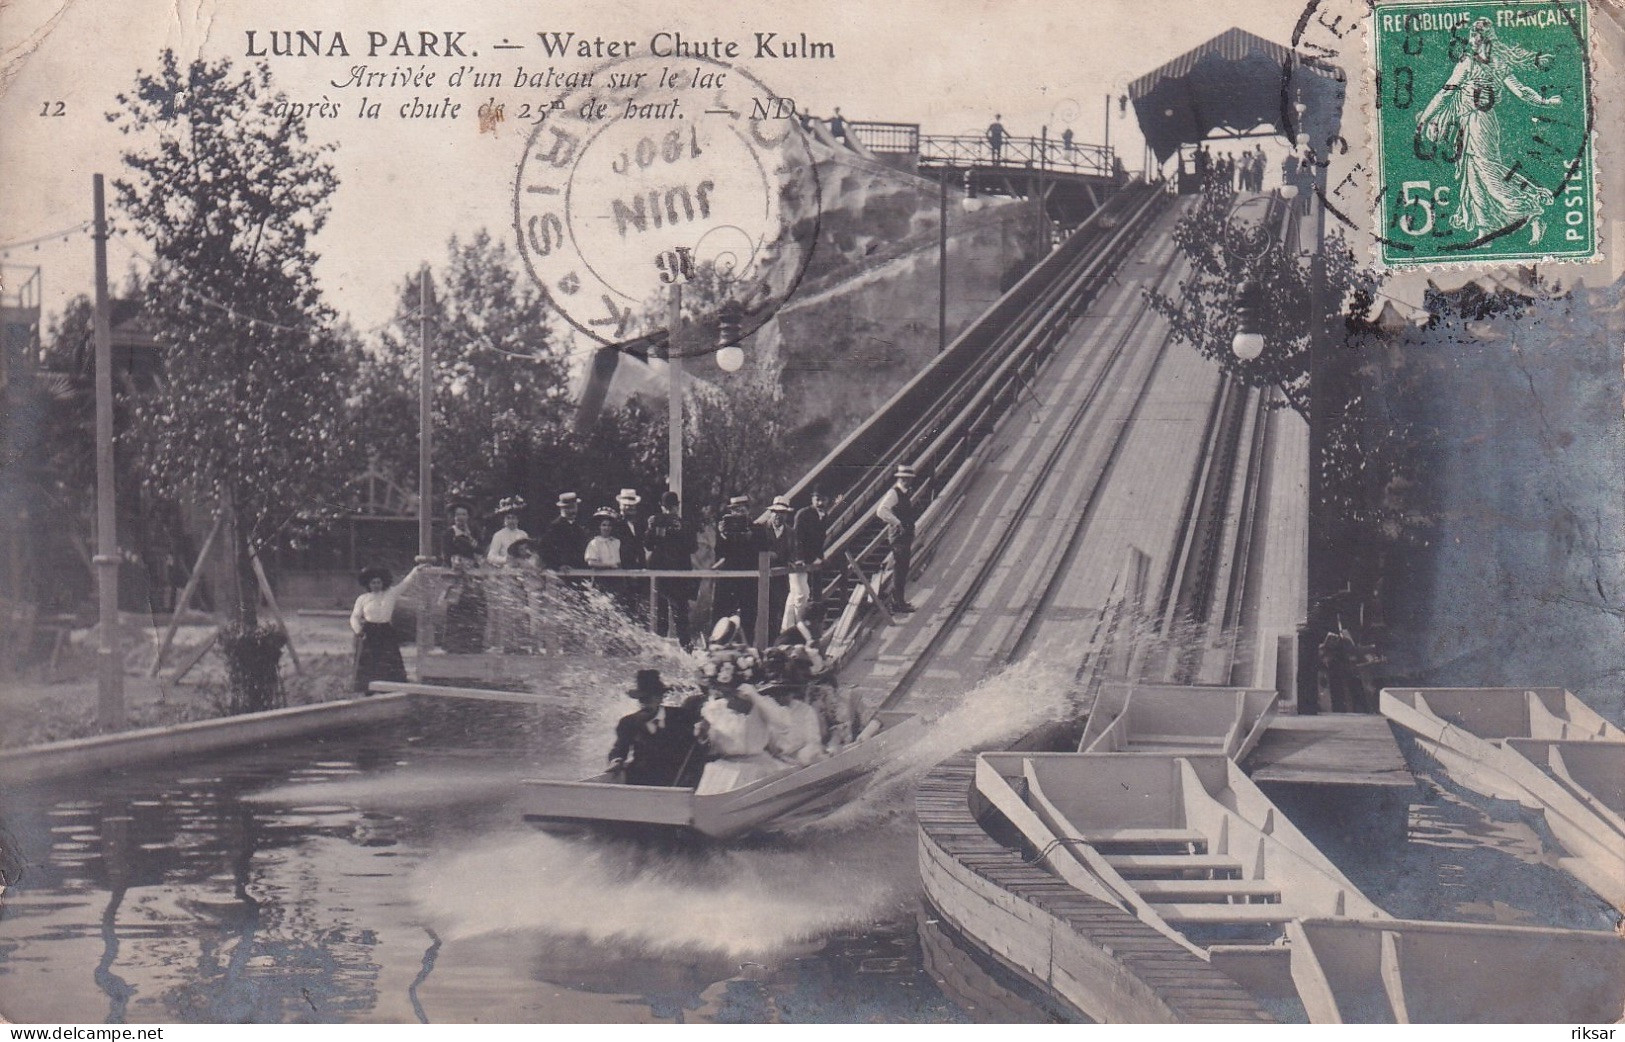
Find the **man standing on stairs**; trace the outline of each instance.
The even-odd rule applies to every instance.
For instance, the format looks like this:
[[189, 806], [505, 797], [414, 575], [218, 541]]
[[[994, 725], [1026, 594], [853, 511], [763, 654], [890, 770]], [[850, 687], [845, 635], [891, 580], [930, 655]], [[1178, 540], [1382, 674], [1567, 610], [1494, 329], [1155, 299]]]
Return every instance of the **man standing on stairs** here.
[[892, 591], [890, 610], [893, 614], [912, 612], [915, 608], [906, 601], [906, 586], [911, 565], [912, 548], [918, 511], [911, 495], [916, 473], [910, 465], [898, 465], [894, 484], [883, 497], [876, 509], [876, 515], [887, 527], [887, 536], [891, 549]]
[[811, 494], [811, 503], [796, 513], [793, 520], [794, 551], [789, 578], [789, 595], [780, 630], [788, 630], [806, 618], [811, 610], [814, 598], [822, 589], [820, 570], [824, 564], [823, 557], [828, 528], [828, 497], [822, 488], [814, 488]]

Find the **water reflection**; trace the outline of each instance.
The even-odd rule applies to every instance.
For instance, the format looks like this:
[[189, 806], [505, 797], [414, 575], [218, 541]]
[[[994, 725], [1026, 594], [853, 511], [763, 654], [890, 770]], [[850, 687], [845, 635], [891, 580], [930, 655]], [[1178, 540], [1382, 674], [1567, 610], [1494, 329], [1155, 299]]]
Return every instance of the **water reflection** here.
[[598, 706], [574, 715], [482, 704], [460, 709], [433, 706], [400, 725], [244, 753], [227, 759], [34, 786], [0, 794], [0, 810], [28, 864], [0, 914], [0, 1015], [31, 1022], [578, 1021], [954, 1019], [953, 1008], [892, 936], [913, 918], [913, 830], [886, 827], [889, 816], [835, 835], [766, 837], [741, 847], [679, 849], [545, 836], [522, 825], [514, 798], [516, 779], [601, 759], [605, 732]]

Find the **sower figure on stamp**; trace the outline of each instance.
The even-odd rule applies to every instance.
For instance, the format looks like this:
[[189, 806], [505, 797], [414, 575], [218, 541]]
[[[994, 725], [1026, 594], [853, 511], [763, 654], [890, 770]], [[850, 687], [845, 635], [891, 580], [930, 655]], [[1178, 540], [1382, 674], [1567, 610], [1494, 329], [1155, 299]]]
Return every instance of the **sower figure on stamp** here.
[[894, 484], [883, 497], [876, 509], [876, 516], [886, 524], [888, 539], [891, 549], [892, 592], [890, 609], [894, 614], [912, 612], [915, 608], [906, 600], [906, 586], [912, 558], [912, 547], [918, 513], [912, 493], [916, 475], [912, 467], [900, 464], [897, 469]]
[[1468, 49], [1446, 82], [1418, 117], [1418, 136], [1456, 155], [1457, 202], [1449, 225], [1470, 234], [1485, 234], [1527, 219], [1531, 230], [1530, 244], [1538, 243], [1545, 231], [1544, 211], [1553, 201], [1552, 193], [1518, 176], [1503, 154], [1499, 108], [1503, 87], [1533, 107], [1561, 106], [1561, 96], [1545, 97], [1519, 80], [1518, 73], [1536, 71], [1537, 55], [1523, 47], [1499, 41], [1489, 18], [1479, 18], [1471, 26]]

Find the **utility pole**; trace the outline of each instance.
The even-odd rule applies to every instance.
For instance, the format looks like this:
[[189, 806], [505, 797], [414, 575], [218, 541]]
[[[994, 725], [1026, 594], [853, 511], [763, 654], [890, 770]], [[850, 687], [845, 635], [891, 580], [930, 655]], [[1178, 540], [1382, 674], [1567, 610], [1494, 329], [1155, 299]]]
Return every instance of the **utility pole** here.
[[126, 721], [118, 604], [120, 553], [117, 547], [111, 340], [111, 303], [108, 288], [106, 243], [108, 238], [103, 174], [93, 174], [95, 306], [94, 322], [96, 422], [97, 552], [93, 559], [97, 578], [99, 607], [98, 684], [98, 721], [104, 729], [121, 729]]
[[1111, 120], [1110, 113], [1112, 97], [1108, 93], [1104, 99], [1104, 155], [1105, 173], [1109, 176], [1113, 169], [1110, 138], [1110, 130]]
[[938, 353], [945, 351], [947, 342], [946, 323], [946, 306], [948, 251], [947, 229], [948, 211], [948, 191], [947, 184], [948, 172], [944, 171], [939, 183], [939, 260]]
[[684, 425], [684, 371], [678, 345], [678, 336], [681, 323], [682, 285], [680, 281], [672, 284], [667, 342], [668, 384], [668, 477], [670, 489], [677, 493], [683, 505], [687, 506], [683, 486]]
[[420, 271], [420, 411], [418, 545], [418, 563], [426, 563], [432, 559], [432, 392], [433, 388], [429, 306], [430, 274], [426, 263]]
[[[429, 266], [425, 263], [420, 270], [420, 384], [419, 389], [420, 403], [418, 538], [418, 553], [414, 563], [424, 565], [433, 562], [432, 525], [432, 394], [433, 389], [429, 302], [431, 289]], [[434, 640], [432, 615], [428, 600], [419, 603], [416, 615], [416, 652], [419, 682], [424, 678], [428, 652]]]

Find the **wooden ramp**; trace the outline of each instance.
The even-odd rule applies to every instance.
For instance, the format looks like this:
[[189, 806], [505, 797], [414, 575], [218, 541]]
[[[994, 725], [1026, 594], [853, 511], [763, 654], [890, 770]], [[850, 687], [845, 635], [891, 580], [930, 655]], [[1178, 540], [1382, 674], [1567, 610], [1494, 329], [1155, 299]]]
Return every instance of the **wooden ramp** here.
[[1400, 789], [1414, 788], [1415, 781], [1386, 718], [1367, 714], [1320, 714], [1274, 718], [1243, 765], [1254, 782], [1261, 784], [1288, 784]]

